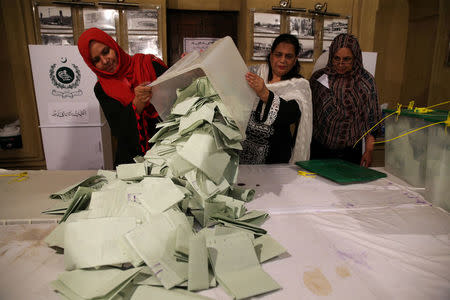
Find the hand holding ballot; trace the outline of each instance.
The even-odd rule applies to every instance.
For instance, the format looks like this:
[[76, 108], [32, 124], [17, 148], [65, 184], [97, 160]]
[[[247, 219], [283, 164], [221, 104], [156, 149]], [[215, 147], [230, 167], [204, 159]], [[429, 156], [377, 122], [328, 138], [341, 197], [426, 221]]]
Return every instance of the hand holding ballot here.
[[147, 85], [151, 82], [145, 82], [135, 87], [134, 90], [135, 96], [133, 100], [133, 104], [136, 108], [138, 114], [140, 114], [143, 110], [150, 102], [152, 95], [152, 88]]

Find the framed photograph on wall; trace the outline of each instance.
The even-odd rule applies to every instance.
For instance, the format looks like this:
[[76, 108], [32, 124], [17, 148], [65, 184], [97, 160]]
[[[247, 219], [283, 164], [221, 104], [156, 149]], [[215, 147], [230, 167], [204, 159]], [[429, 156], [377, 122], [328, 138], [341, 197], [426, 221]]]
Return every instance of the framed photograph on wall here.
[[141, 30], [158, 31], [158, 9], [147, 9], [145, 10], [127, 10], [126, 13], [128, 30]]
[[323, 39], [326, 40], [332, 40], [338, 35], [342, 33], [348, 33], [348, 19], [346, 18], [326, 18], [324, 19], [323, 32]]
[[280, 21], [281, 17], [280, 14], [264, 13], [254, 13], [254, 33], [258, 33], [271, 34], [278, 35], [280, 32]]
[[267, 56], [270, 52], [272, 44], [276, 37], [272, 36], [254, 36], [253, 41], [253, 52], [252, 59], [255, 60], [265, 60]]
[[114, 32], [116, 31], [116, 20], [118, 17], [118, 11], [114, 9], [88, 9], [84, 8], [83, 13], [84, 29], [88, 29], [94, 27], [96, 27], [105, 31]]
[[290, 34], [294, 35], [300, 38], [305, 38], [314, 39], [314, 19], [312, 18], [294, 16], [290, 16], [289, 19], [289, 26]]
[[148, 54], [152, 54], [160, 58], [162, 58], [161, 50], [159, 44], [158, 35], [143, 35], [129, 34], [128, 37], [129, 55], [133, 55], [137, 53]]
[[219, 38], [211, 38], [191, 37], [187, 37], [183, 39], [183, 52], [185, 53], [189, 53], [196, 50], [197, 51], [203, 51], [205, 50]]
[[72, 33], [50, 33], [42, 32], [41, 35], [41, 44], [44, 45], [74, 45], [74, 38]]
[[54, 29], [58, 30], [61, 29], [65, 30], [70, 29], [72, 30], [72, 26], [73, 26], [72, 22], [71, 7], [47, 6], [38, 6], [38, 15], [40, 27], [42, 29]]
[[302, 61], [313, 61], [314, 45], [314, 40], [310, 39], [299, 39], [300, 49], [299, 60]]

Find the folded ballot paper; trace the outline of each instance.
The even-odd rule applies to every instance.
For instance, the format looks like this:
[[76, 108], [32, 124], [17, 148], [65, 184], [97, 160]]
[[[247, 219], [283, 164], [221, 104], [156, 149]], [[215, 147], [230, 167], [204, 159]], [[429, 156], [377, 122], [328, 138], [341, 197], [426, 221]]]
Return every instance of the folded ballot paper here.
[[65, 271], [50, 286], [66, 299], [207, 299], [193, 292], [204, 290], [218, 285], [234, 299], [242, 299], [276, 290], [281, 288], [275, 280], [261, 268], [262, 263], [287, 251], [260, 227], [268, 216], [264, 211], [247, 211], [245, 204], [253, 199], [254, 191], [236, 186], [239, 161], [238, 152], [243, 135], [221, 98], [207, 77], [198, 77], [186, 88], [176, 90], [176, 99], [164, 121], [158, 125], [160, 131], [149, 141], [155, 144], [143, 157], [136, 158], [136, 163], [117, 166], [117, 172], [100, 171], [97, 175], [57, 193], [64, 196], [66, 206], [56, 206], [46, 211], [64, 213], [59, 225], [46, 239], [47, 245], [64, 249]]

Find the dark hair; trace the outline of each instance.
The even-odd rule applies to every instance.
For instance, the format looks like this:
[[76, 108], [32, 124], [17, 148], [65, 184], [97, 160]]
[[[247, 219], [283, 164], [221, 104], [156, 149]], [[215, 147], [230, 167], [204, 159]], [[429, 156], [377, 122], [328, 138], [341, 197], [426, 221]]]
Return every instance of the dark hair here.
[[[285, 43], [293, 45], [296, 58], [299, 56], [300, 50], [300, 45], [298, 39], [294, 36], [290, 34], [280, 34], [274, 41], [271, 47], [271, 50], [267, 57], [267, 61], [269, 68], [268, 81], [271, 81], [273, 78], [272, 69], [270, 61], [270, 54], [273, 53], [277, 46], [281, 43]], [[296, 59], [295, 65], [292, 68], [288, 73], [282, 76], [281, 80], [287, 80], [293, 78], [299, 78], [303, 77], [299, 74], [300, 70], [300, 65], [298, 59]]]

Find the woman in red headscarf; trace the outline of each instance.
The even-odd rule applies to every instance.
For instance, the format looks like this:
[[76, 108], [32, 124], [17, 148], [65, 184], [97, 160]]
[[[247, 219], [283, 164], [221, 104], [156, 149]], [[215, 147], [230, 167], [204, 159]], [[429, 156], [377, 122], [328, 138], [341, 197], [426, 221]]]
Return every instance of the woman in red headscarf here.
[[146, 86], [164, 72], [167, 68], [163, 61], [153, 55], [136, 54], [132, 56], [128, 55], [109, 35], [97, 28], [91, 28], [82, 33], [78, 41], [78, 48], [81, 55], [88, 66], [97, 76], [98, 81], [94, 87], [94, 91], [109, 124], [113, 136], [117, 137], [117, 147], [114, 165], [132, 163], [135, 156], [144, 154], [150, 147], [148, 141], [156, 131], [155, 126], [159, 119], [156, 110], [150, 102], [151, 96], [151, 87]]

